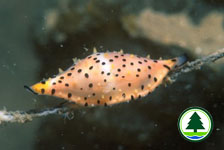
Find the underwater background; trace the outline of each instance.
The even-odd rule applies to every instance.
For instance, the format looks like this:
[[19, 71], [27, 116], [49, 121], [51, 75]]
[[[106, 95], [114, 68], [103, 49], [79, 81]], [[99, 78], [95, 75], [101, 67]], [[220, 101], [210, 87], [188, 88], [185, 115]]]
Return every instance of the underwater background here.
[[[186, 53], [191, 60], [207, 55], [224, 46], [224, 2], [220, 0], [37, 0], [10, 0], [0, 0], [0, 84], [0, 108], [14, 111], [18, 110], [41, 109], [55, 106], [62, 102], [59, 98], [44, 96], [36, 96], [26, 91], [23, 86], [32, 84], [57, 74], [59, 67], [65, 69], [72, 65], [72, 57], [83, 58], [92, 53], [93, 46], [97, 48], [99, 52], [124, 50], [125, 53], [131, 53], [143, 56], [150, 54], [151, 58], [157, 59], [161, 58], [171, 58]], [[43, 150], [47, 149], [62, 150], [84, 149], [116, 150], [191, 149], [224, 149], [224, 73], [223, 58], [212, 64], [204, 66], [199, 70], [182, 75], [172, 84], [167, 87], [161, 86], [150, 95], [138, 100], [109, 107], [81, 108], [74, 110], [74, 119], [70, 120], [54, 115], [40, 118], [24, 124], [5, 124], [0, 126], [0, 149], [5, 150]], [[183, 139], [178, 131], [177, 124], [178, 117], [183, 110], [192, 106], [199, 106], [208, 110], [214, 118], [214, 128], [212, 134], [205, 141], [197, 143], [191, 143]]]

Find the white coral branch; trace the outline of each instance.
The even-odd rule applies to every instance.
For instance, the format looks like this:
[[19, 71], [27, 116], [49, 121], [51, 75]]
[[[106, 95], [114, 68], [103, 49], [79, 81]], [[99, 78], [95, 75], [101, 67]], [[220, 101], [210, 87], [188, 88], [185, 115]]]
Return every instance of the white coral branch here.
[[[40, 110], [20, 111], [7, 111], [6, 109], [0, 110], [0, 124], [5, 123], [24, 123], [30, 121], [32, 121], [33, 118], [42, 117], [54, 114], [57, 114], [62, 115], [68, 117], [71, 112], [69, 108], [64, 107], [60, 106], [62, 107], [50, 108], [48, 108], [44, 110]], [[189, 72], [193, 70], [200, 69], [201, 66], [208, 63], [211, 63], [223, 57], [224, 57], [224, 48], [223, 48], [207, 56], [196, 60], [191, 62], [186, 63], [186, 64], [174, 72], [173, 71], [170, 75], [170, 78], [173, 80], [177, 79], [177, 77], [183, 73], [185, 73]]]
[[60, 107], [62, 108], [58, 107], [60, 108], [46, 108], [48, 109], [37, 111], [39, 110], [22, 111], [8, 111], [5, 109], [1, 110], [0, 113], [0, 124], [5, 123], [13, 123], [15, 122], [20, 123], [24, 123], [30, 121], [32, 121], [33, 118], [42, 117], [47, 116], [52, 114], [67, 115], [68, 115], [68, 108]]
[[209, 55], [195, 60], [190, 62], [188, 62], [180, 68], [174, 72], [172, 74], [171, 72], [170, 78], [173, 80], [175, 80], [180, 74], [189, 72], [193, 70], [199, 70], [202, 65], [214, 62], [219, 59], [223, 57], [224, 57], [224, 48], [223, 48], [219, 50], [218, 50], [215, 52]]

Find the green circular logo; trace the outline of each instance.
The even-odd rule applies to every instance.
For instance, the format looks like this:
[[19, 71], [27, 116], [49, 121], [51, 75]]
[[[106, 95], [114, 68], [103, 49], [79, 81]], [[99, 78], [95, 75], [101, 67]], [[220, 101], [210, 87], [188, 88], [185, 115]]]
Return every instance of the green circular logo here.
[[203, 108], [199, 107], [192, 107], [188, 108], [182, 112], [178, 119], [178, 128], [180, 133], [184, 138], [185, 139], [192, 142], [198, 142], [204, 140], [211, 134], [213, 127], [213, 122], [212, 117], [208, 111]]

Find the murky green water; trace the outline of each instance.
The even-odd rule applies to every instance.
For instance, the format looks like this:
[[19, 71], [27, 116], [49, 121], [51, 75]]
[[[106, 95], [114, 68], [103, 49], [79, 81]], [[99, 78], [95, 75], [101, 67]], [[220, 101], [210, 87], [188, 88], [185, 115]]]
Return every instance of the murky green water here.
[[[0, 0], [0, 48], [0, 93], [1, 97], [0, 108], [6, 108], [10, 110], [28, 110], [34, 108], [38, 109], [57, 105], [61, 100], [56, 98], [43, 96], [35, 96], [23, 89], [24, 84], [32, 84], [57, 73], [59, 67], [65, 69], [71, 65], [73, 57], [83, 58], [92, 53], [92, 49], [86, 52], [86, 48], [91, 49], [95, 47], [102, 51], [123, 49], [127, 53], [133, 53], [142, 56], [150, 54], [152, 58], [170, 58], [184, 53], [188, 54], [191, 60], [211, 52], [218, 48], [224, 47], [222, 44], [224, 40], [224, 31], [222, 21], [224, 6], [223, 2], [218, 0], [212, 2], [208, 0], [195, 2], [187, 0], [183, 1], [177, 0], [162, 1], [146, 0], [140, 1], [135, 0], [124, 2], [108, 0], [76, 1], [47, 1], [41, 0], [37, 1], [31, 0], [13, 1]], [[75, 118], [71, 121], [58, 116], [43, 117], [24, 124], [8, 124], [0, 127], [0, 149], [6, 150], [59, 149], [115, 149], [119, 150], [154, 149], [222, 149], [224, 137], [224, 117], [223, 113], [224, 105], [224, 84], [223, 77], [224, 69], [223, 60], [209, 66], [204, 66], [201, 70], [182, 75], [175, 83], [166, 87], [160, 87], [151, 95], [133, 102], [121, 104], [107, 108], [89, 108], [74, 110]], [[198, 106], [206, 108], [213, 117], [215, 126], [212, 135], [202, 143], [190, 143], [182, 138], [178, 132], [177, 123], [178, 117], [183, 110], [191, 106]], [[210, 19], [209, 14], [216, 13]], [[210, 28], [213, 24], [216, 28]], [[207, 45], [211, 46], [204, 50]]]

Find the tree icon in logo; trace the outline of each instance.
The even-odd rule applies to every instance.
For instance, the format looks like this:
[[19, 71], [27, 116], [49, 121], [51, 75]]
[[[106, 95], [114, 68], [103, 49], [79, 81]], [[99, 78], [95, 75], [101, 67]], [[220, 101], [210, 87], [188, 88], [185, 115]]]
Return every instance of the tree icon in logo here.
[[190, 118], [190, 122], [189, 120], [188, 125], [186, 129], [193, 129], [195, 133], [196, 132], [197, 132], [198, 129], [205, 129], [203, 126], [203, 124], [200, 119], [201, 119], [199, 115], [198, 115], [195, 111], [191, 117]]
[[211, 114], [206, 110], [204, 108], [198, 107], [189, 107], [183, 111], [178, 119], [178, 128], [179, 130], [181, 135], [187, 140], [193, 142], [197, 142], [201, 141], [205, 139], [211, 134], [213, 127], [213, 122]]

